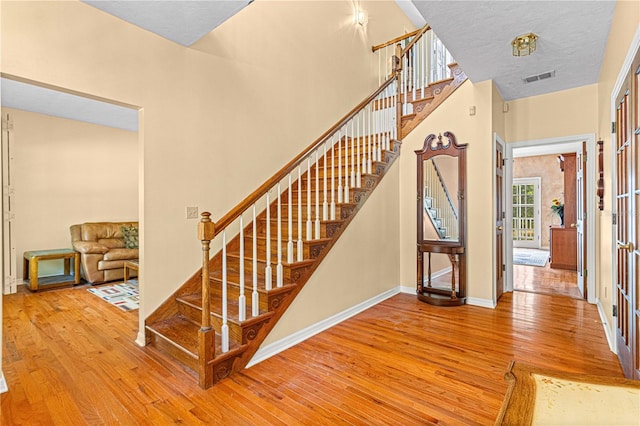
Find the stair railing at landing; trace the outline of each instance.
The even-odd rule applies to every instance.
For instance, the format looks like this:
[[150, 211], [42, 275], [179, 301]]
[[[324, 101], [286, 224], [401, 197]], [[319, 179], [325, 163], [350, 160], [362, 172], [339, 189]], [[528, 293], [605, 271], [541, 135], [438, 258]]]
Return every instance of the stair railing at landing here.
[[455, 62], [451, 54], [433, 31], [427, 25], [421, 29], [411, 32], [379, 45], [371, 47], [373, 52], [377, 52], [378, 58], [378, 65], [379, 83], [385, 80], [393, 71], [394, 57], [400, 57], [397, 53], [398, 47], [402, 48], [401, 80], [400, 93], [402, 101], [402, 114], [409, 114], [414, 113], [410, 101], [425, 97], [425, 91], [429, 84], [453, 77], [450, 65]]
[[[215, 222], [211, 220], [210, 213], [203, 213], [197, 232], [203, 248], [203, 262], [201, 274], [202, 296], [201, 326], [198, 338], [198, 369], [200, 385], [206, 389], [213, 384], [213, 363], [216, 358], [240, 349], [237, 340], [230, 339], [230, 320], [237, 322], [249, 321], [271, 309], [270, 301], [264, 301], [258, 290], [259, 284], [269, 291], [289, 286], [301, 277], [294, 277], [289, 265], [304, 263], [310, 258], [308, 243], [323, 239], [322, 229], [335, 220], [341, 205], [353, 202], [350, 193], [365, 185], [365, 175], [375, 173], [375, 163], [383, 160], [383, 151], [389, 150], [393, 141], [399, 139], [402, 115], [410, 95], [415, 100], [417, 86], [430, 84], [434, 80], [425, 76], [425, 69], [430, 69], [430, 76], [440, 77], [444, 71], [434, 71], [439, 57], [423, 58], [433, 44], [434, 36], [430, 36], [429, 42], [420, 42], [430, 27], [426, 27], [400, 39], [403, 46], [393, 40], [394, 54], [386, 52], [393, 64], [387, 78], [381, 79], [380, 87], [228, 213]], [[212, 323], [211, 300], [213, 278], [220, 287], [215, 289], [221, 298], [221, 318]], [[238, 296], [229, 296], [228, 285], [230, 272], [238, 282], [240, 287]], [[210, 256], [211, 247], [217, 255]], [[244, 256], [248, 246], [251, 252]], [[444, 53], [443, 60], [451, 56]]]

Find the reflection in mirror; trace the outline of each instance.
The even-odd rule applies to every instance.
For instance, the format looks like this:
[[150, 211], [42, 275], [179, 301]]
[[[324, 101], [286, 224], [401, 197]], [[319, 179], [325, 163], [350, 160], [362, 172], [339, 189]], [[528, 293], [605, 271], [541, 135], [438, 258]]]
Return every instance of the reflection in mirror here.
[[423, 162], [423, 197], [425, 213], [423, 217], [423, 239], [432, 240], [459, 241], [458, 204], [458, 158], [447, 155], [437, 155]]

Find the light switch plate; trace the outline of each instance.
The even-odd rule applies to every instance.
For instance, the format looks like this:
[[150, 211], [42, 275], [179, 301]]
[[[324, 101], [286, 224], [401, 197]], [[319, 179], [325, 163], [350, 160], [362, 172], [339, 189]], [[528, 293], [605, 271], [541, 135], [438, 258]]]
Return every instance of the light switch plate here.
[[197, 219], [198, 217], [198, 207], [196, 206], [190, 206], [186, 207], [186, 218], [189, 219]]

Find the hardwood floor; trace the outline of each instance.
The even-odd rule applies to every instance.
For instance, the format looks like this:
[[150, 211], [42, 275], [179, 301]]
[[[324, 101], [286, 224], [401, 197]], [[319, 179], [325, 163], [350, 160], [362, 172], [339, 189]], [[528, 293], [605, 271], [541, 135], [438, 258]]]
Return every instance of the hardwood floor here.
[[580, 299], [582, 298], [578, 289], [577, 282], [577, 272], [559, 269], [552, 269], [548, 263], [543, 267], [521, 265], [513, 264], [513, 282], [515, 290], [562, 296], [566, 296]]
[[504, 295], [495, 310], [471, 306], [440, 308], [421, 303], [412, 295], [399, 294], [364, 312], [204, 391], [190, 373], [152, 348], [140, 348], [134, 342], [137, 329], [136, 312], [123, 312], [88, 293], [85, 286], [41, 293], [4, 296], [3, 369], [10, 391], [1, 395], [1, 425], [79, 425], [118, 424], [122, 425], [207, 424], [235, 425], [306, 424], [493, 424], [508, 386], [502, 378], [511, 359], [561, 371], [623, 377], [616, 356], [609, 351], [596, 307], [581, 300], [522, 292]]

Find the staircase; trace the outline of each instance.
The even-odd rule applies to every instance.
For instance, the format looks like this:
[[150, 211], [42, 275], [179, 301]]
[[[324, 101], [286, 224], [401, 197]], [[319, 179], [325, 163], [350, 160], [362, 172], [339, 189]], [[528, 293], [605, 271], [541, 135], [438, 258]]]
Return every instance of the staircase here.
[[[197, 230], [203, 251], [203, 265], [154, 312], [146, 319], [146, 342], [172, 356], [194, 372], [201, 387], [207, 388], [245, 367], [270, 332], [400, 154], [401, 138], [467, 79], [457, 65], [450, 65], [451, 77], [429, 83], [415, 91], [417, 76], [411, 83], [403, 76], [403, 57], [417, 57], [418, 42], [430, 29], [426, 27], [402, 38], [405, 47], [389, 44], [398, 53], [392, 73], [377, 90], [231, 211], [216, 222], [212, 221], [209, 213], [203, 213]], [[398, 118], [398, 113], [404, 109], [414, 111]]]

